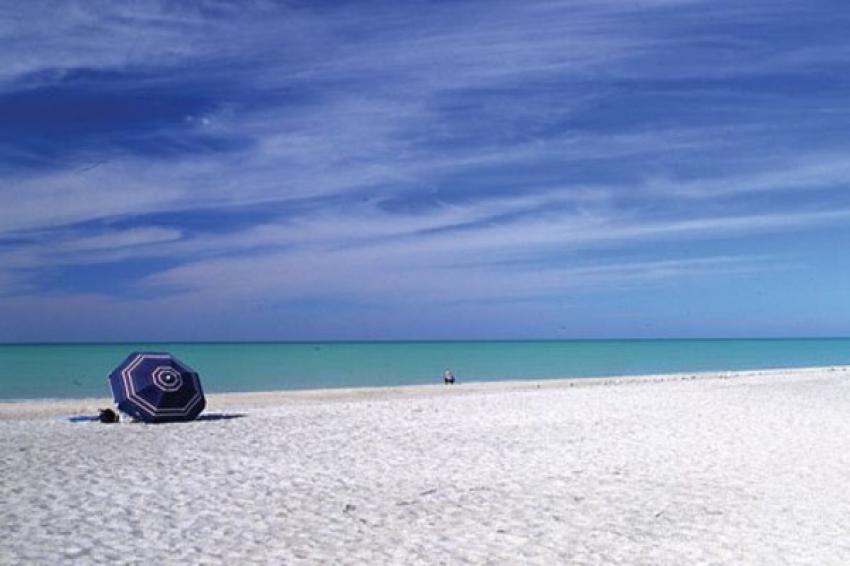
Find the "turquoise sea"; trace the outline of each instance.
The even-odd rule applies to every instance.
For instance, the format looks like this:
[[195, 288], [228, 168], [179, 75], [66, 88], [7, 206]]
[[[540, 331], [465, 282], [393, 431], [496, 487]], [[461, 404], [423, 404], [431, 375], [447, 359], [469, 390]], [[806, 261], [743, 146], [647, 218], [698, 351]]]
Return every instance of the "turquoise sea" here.
[[249, 391], [419, 384], [439, 382], [444, 368], [451, 368], [460, 382], [575, 377], [832, 365], [850, 365], [850, 339], [754, 339], [750, 340], [629, 340], [408, 342], [247, 343], [70, 344], [0, 345], [0, 399], [62, 398], [110, 396], [107, 374], [133, 350], [169, 351], [199, 372], [206, 392]]

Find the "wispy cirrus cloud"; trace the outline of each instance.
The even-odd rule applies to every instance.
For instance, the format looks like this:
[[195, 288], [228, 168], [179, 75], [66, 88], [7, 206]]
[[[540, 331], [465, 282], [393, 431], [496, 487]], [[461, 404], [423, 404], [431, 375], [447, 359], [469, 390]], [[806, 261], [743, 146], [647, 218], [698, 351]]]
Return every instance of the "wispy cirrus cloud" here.
[[[566, 1], [492, 5], [480, 2], [346, 5], [255, 3], [31, 3], [0, 14], [0, 187], [0, 286], [23, 302], [62, 296], [105, 313], [122, 311], [117, 302], [197, 305], [187, 293], [237, 304], [368, 303], [373, 310], [351, 314], [356, 320], [380, 320], [374, 312], [400, 298], [423, 309], [487, 299], [522, 319], [517, 300], [566, 305], [569, 297], [627, 283], [636, 303], [651, 305], [652, 287], [677, 282], [707, 291], [726, 274], [742, 279], [752, 295], [764, 274], [798, 287], [799, 269], [839, 270], [842, 262], [827, 250], [843, 237], [850, 201], [846, 188], [847, 113], [843, 111], [850, 51], [843, 12], [819, 5], [652, 0], [637, 3]], [[0, 335], [12, 337], [25, 314], [16, 311]], [[257, 315], [268, 334], [275, 326]], [[476, 309], [477, 320], [493, 319]]]

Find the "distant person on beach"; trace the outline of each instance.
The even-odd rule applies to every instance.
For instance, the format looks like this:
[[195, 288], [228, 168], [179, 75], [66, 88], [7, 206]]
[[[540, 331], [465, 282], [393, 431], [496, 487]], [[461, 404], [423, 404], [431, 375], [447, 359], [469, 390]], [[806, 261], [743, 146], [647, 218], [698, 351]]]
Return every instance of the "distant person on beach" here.
[[455, 382], [455, 377], [451, 370], [450, 369], [446, 369], [443, 374], [444, 382], [445, 385], [454, 384]]

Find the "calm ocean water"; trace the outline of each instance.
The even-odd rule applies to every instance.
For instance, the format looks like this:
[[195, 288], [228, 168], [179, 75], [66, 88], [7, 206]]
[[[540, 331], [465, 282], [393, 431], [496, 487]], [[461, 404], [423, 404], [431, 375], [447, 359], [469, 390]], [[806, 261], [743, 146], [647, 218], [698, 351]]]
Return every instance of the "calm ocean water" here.
[[169, 351], [199, 372], [207, 392], [244, 391], [417, 384], [439, 382], [443, 370], [450, 367], [461, 381], [473, 381], [573, 377], [850, 364], [850, 339], [779, 340], [638, 340], [582, 341], [311, 343], [213, 343], [0, 345], [0, 399], [66, 398], [110, 395], [106, 375], [133, 350]]

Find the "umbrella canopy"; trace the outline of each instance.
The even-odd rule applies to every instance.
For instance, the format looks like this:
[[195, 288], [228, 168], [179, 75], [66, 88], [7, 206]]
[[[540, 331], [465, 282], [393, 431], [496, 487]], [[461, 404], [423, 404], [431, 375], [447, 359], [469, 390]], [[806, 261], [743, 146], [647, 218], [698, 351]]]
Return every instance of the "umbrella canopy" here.
[[134, 352], [108, 376], [115, 401], [121, 411], [145, 422], [189, 421], [194, 419], [205, 409], [205, 400], [198, 374], [187, 366], [168, 353], [156, 352]]

